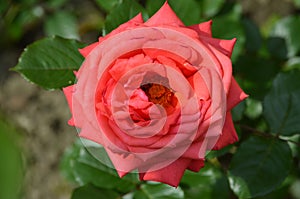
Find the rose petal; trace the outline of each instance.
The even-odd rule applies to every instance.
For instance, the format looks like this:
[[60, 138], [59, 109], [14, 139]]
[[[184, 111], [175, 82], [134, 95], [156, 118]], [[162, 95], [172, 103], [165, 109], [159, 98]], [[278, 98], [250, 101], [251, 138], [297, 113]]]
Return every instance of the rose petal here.
[[154, 26], [165, 25], [184, 26], [183, 22], [178, 18], [176, 14], [169, 5], [167, 1], [166, 1], [164, 5], [146, 22], [145, 23], [146, 26]]
[[243, 92], [243, 91], [238, 84], [234, 78], [232, 76], [231, 84], [227, 98], [227, 111], [231, 110], [234, 107], [239, 103], [248, 97], [248, 95]]
[[230, 144], [232, 144], [237, 141], [238, 141], [238, 137], [236, 133], [236, 131], [233, 124], [232, 117], [230, 112], [227, 112], [225, 122], [222, 133], [219, 138], [217, 142], [213, 148], [213, 150], [218, 150]]
[[139, 176], [140, 176], [140, 180], [148, 180], [160, 182], [171, 185], [172, 186], [177, 187], [183, 175], [185, 170], [189, 165], [191, 161], [190, 159], [180, 158], [169, 165], [161, 169], [144, 173], [140, 173]]
[[233, 49], [234, 46], [236, 42], [236, 38], [234, 38], [230, 40], [223, 40], [209, 37], [201, 36], [200, 35], [200, 39], [204, 41], [204, 43], [208, 43], [210, 44], [227, 56], [230, 57], [231, 57]]
[[188, 168], [188, 169], [192, 171], [197, 172], [202, 168], [205, 166], [204, 161], [204, 159], [198, 159], [196, 160], [192, 160], [189, 165]]
[[97, 42], [90, 44], [91, 45], [84, 47], [86, 48], [79, 49], [79, 52], [83, 55], [81, 56], [87, 57], [92, 50], [100, 43], [98, 42]]
[[212, 25], [212, 20], [208, 20], [210, 21], [205, 22], [195, 25], [189, 26], [189, 28], [195, 30], [199, 35], [208, 37], [212, 37], [211, 27]]

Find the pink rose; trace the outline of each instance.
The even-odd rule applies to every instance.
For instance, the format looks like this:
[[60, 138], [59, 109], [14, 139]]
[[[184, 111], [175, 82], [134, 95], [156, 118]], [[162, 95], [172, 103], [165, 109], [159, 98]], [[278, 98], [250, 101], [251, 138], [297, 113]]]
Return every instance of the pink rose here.
[[105, 149], [120, 177], [134, 170], [138, 171], [141, 180], [151, 180], [165, 183], [177, 187], [185, 170], [199, 171], [204, 165], [204, 160], [206, 152], [212, 149], [219, 149], [238, 140], [233, 124], [230, 110], [247, 96], [241, 89], [232, 76], [231, 55], [235, 40], [223, 40], [212, 38], [211, 29], [211, 21], [188, 27], [183, 24], [166, 2], [161, 9], [145, 23], [140, 14], [104, 37], [100, 37], [98, 41], [79, 51], [86, 58], [76, 75], [78, 80], [75, 85], [64, 88], [64, 92], [68, 101], [73, 117], [68, 123], [81, 129], [79, 136], [101, 144]]

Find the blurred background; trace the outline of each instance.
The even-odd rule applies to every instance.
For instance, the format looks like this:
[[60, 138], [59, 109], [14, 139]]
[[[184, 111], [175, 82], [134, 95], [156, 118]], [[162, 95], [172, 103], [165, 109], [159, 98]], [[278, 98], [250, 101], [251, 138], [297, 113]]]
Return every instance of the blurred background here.
[[[113, 6], [107, 1], [105, 5], [101, 0], [8, 0], [0, 0], [0, 143], [0, 199], [12, 199], [16, 198], [33, 199], [66, 199], [71, 197], [72, 191], [76, 185], [66, 180], [61, 173], [61, 160], [65, 150], [74, 142], [77, 133], [75, 129], [66, 125], [70, 115], [65, 98], [60, 90], [46, 91], [37, 86], [26, 81], [18, 73], [8, 70], [17, 64], [20, 55], [25, 47], [31, 43], [46, 36], [59, 35], [66, 38], [77, 39], [86, 44], [96, 41], [98, 37], [115, 27], [111, 24], [123, 22], [113, 20], [110, 10]], [[271, 34], [276, 24], [285, 17], [298, 16], [300, 12], [300, 0], [247, 0], [233, 1], [217, 0], [212, 3], [213, 7], [200, 14], [203, 18], [194, 20], [197, 22], [217, 18], [228, 6], [233, 5], [239, 14], [236, 26], [224, 25], [219, 27], [220, 31], [217, 35], [229, 37], [241, 38], [233, 59], [234, 64], [241, 62], [239, 58], [245, 52], [258, 51]], [[291, 62], [289, 52], [279, 39], [268, 45], [275, 45], [274, 52], [277, 56], [273, 59], [281, 63]], [[249, 110], [249, 117], [256, 117], [260, 108], [254, 103], [268, 90], [268, 86], [254, 90], [250, 85], [245, 91], [255, 93], [255, 99], [249, 102], [253, 110]], [[146, 5], [145, 1], [136, 1], [148, 10], [144, 14], [145, 19], [155, 13]], [[300, 60], [294, 59], [293, 66], [299, 67]], [[243, 26], [247, 28], [242, 30], [237, 26], [242, 24], [244, 19]], [[266, 78], [274, 78], [273, 74], [268, 73]], [[249, 41], [244, 41], [247, 33], [247, 38], [254, 37]], [[259, 31], [259, 39], [254, 31]], [[110, 1], [113, 4], [122, 1]], [[292, 198], [296, 196], [287, 196], [283, 198]], [[125, 13], [126, 17], [130, 18], [129, 14]], [[265, 81], [263, 78], [256, 81]]]

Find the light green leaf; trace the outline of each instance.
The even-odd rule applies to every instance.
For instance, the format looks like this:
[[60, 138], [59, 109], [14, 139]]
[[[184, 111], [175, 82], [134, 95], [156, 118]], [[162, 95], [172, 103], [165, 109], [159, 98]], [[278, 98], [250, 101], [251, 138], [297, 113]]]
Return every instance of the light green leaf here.
[[75, 77], [72, 71], [78, 70], [83, 60], [83, 58], [78, 51], [78, 49], [84, 46], [78, 42], [74, 40], [70, 40], [57, 37], [50, 37], [52, 38], [47, 38], [37, 41], [30, 45], [26, 47], [19, 60], [18, 64], [12, 69], [22, 74], [25, 78], [34, 83], [44, 88], [49, 89], [55, 89], [65, 87], [74, 83]]
[[277, 188], [284, 180], [288, 176], [292, 161], [292, 156], [291, 151], [287, 143], [276, 139], [271, 139], [256, 137], [252, 137], [246, 141], [243, 142], [231, 162], [229, 172], [229, 177], [230, 187], [239, 198], [247, 198], [261, 196], [270, 192]]
[[300, 83], [299, 79], [300, 75], [300, 71], [291, 71], [287, 73], [281, 73], [274, 79], [273, 86], [269, 94], [265, 97], [264, 102], [264, 115], [268, 123], [271, 128], [271, 133], [277, 133], [283, 135], [289, 136], [300, 132], [300, 125], [299, 121], [300, 115]]
[[78, 29], [76, 20], [75, 16], [71, 13], [66, 11], [58, 11], [60, 12], [55, 12], [53, 15], [48, 17], [44, 25], [44, 29], [47, 36], [58, 36], [71, 39], [79, 39]]
[[2, 121], [0, 117], [0, 155], [1, 159], [0, 170], [0, 198], [7, 199], [18, 199], [20, 192], [22, 183], [23, 171], [23, 163], [21, 155], [19, 149], [16, 145], [16, 139], [15, 141], [16, 133], [14, 129], [3, 121]]
[[88, 184], [84, 186], [78, 188], [73, 191], [71, 199], [95, 199], [99, 198], [112, 199], [118, 199], [120, 198], [119, 194], [113, 191], [114, 190], [104, 189], [98, 188], [90, 184]]

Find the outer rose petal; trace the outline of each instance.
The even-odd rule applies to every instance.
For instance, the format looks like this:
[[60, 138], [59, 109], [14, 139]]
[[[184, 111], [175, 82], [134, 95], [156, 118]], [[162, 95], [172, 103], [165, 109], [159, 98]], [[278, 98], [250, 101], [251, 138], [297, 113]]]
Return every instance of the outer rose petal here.
[[212, 20], [208, 20], [210, 21], [205, 22], [195, 25], [189, 26], [189, 28], [194, 30], [201, 36], [212, 37], [211, 27], [212, 23]]
[[219, 138], [213, 149], [214, 150], [218, 150], [230, 144], [232, 144], [237, 141], [238, 141], [238, 137], [236, 133], [236, 131], [233, 124], [232, 117], [230, 112], [227, 112], [225, 122], [222, 133]]
[[150, 19], [144, 24], [147, 26], [152, 26], [167, 25], [180, 26], [184, 26], [184, 25], [181, 20], [180, 20], [166, 1], [166, 2]]
[[227, 110], [230, 110], [243, 100], [249, 96], [243, 92], [243, 91], [238, 84], [234, 78], [232, 76], [231, 84], [227, 98]]
[[185, 170], [189, 165], [191, 161], [190, 159], [180, 158], [171, 164], [159, 170], [149, 172], [145, 173], [141, 173], [139, 174], [140, 178], [140, 180], [149, 180], [156, 181], [168, 184], [172, 186], [177, 187], [183, 175]]
[[[67, 102], [69, 106], [71, 113], [73, 113], [72, 108], [73, 110], [72, 105], [72, 101], [73, 93], [74, 85], [73, 85], [63, 88], [63, 91], [67, 100]], [[73, 119], [72, 117], [68, 122], [69, 125], [74, 126], [75, 126]]]
[[88, 46], [84, 48], [80, 49], [79, 48], [79, 52], [83, 55], [81, 56], [87, 57], [90, 52], [100, 43], [98, 42], [94, 42], [96, 43], [91, 44]]

